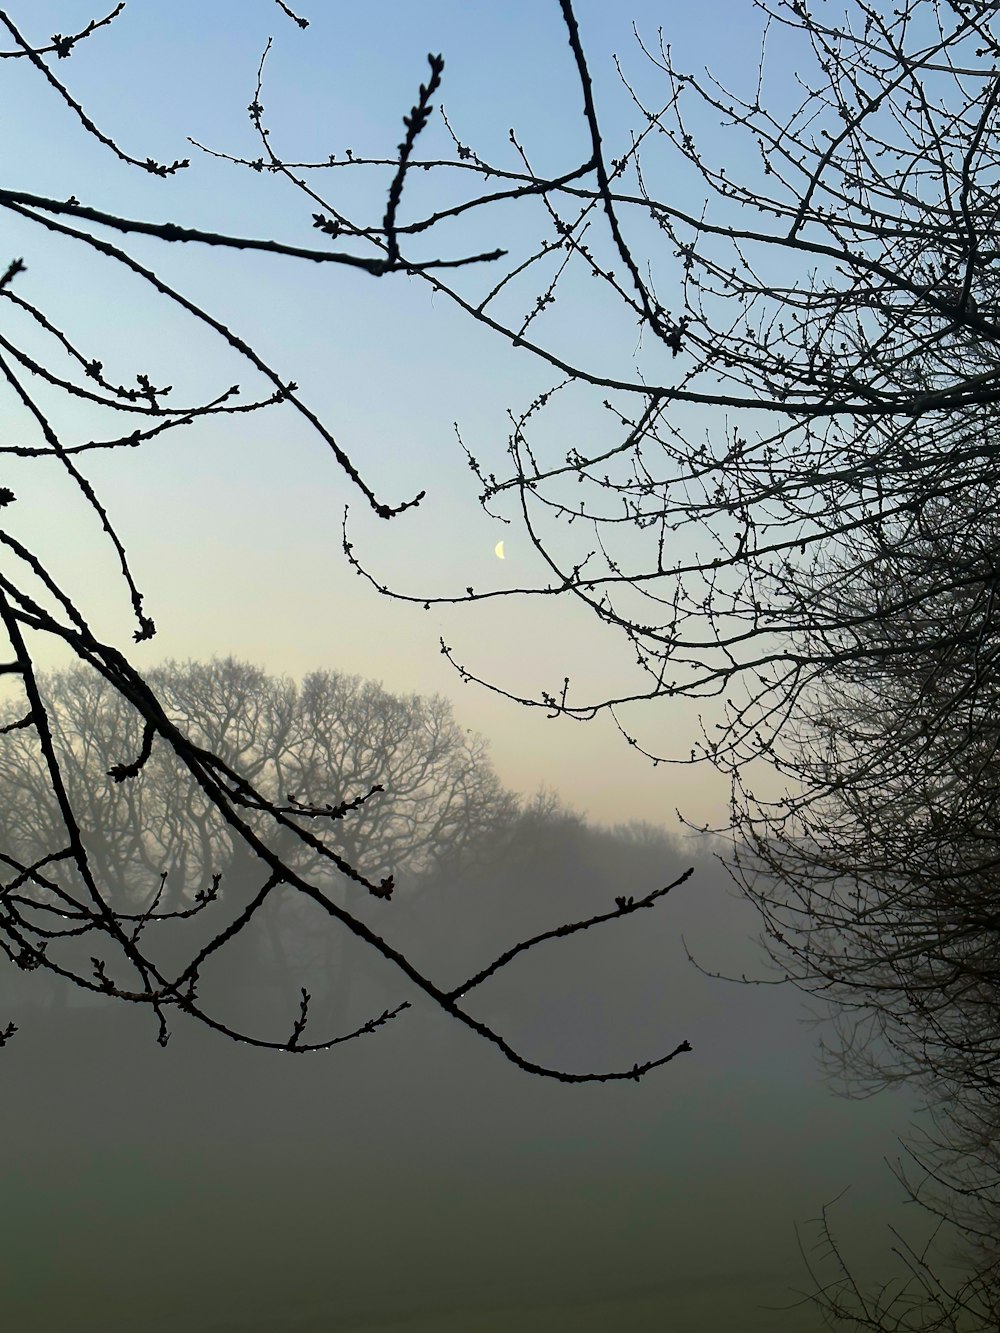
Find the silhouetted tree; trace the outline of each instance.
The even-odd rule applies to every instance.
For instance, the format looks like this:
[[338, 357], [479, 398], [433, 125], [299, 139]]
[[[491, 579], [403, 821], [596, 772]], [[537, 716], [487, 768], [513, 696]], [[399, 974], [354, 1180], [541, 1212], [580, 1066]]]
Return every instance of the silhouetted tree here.
[[[868, 543], [846, 588], [855, 600], [858, 639], [866, 638], [871, 651], [864, 665], [848, 659], [825, 678], [822, 708], [788, 743], [788, 762], [797, 764], [798, 786], [750, 826], [749, 845], [734, 852], [732, 870], [765, 919], [765, 942], [779, 971], [832, 1006], [837, 1038], [824, 1045], [829, 1069], [850, 1090], [865, 1093], [903, 1080], [919, 1087], [934, 1110], [935, 1128], [908, 1149], [920, 1174], [904, 1174], [913, 1196], [958, 1228], [976, 1277], [960, 1289], [937, 1282], [930, 1307], [978, 1314], [982, 1327], [994, 1326], [1000, 1303], [1000, 1156], [1000, 955], [995, 897], [1000, 816], [998, 781], [997, 678], [998, 621], [992, 568], [997, 547], [995, 498], [972, 484], [959, 502], [926, 505], [920, 527], [905, 540]], [[889, 620], [880, 613], [882, 602], [906, 594], [910, 605]]]

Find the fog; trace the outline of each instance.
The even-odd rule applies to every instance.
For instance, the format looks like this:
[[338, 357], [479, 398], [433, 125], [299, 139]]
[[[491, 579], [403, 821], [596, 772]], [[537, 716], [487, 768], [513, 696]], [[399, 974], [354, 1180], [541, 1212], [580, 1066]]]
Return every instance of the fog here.
[[[188, 1328], [211, 1333], [485, 1330], [811, 1330], [821, 1325], [808, 1306], [782, 1312], [809, 1283], [796, 1243], [796, 1223], [808, 1250], [817, 1239], [807, 1220], [850, 1185], [831, 1217], [858, 1274], [890, 1275], [889, 1221], [922, 1235], [927, 1229], [881, 1159], [895, 1156], [915, 1105], [899, 1093], [857, 1103], [835, 1098], [822, 1084], [802, 996], [785, 986], [746, 986], [705, 978], [687, 961], [681, 936], [704, 967], [765, 976], [752, 915], [703, 845], [677, 846], [652, 833], [612, 836], [568, 819], [489, 864], [359, 908], [436, 980], [453, 984], [523, 934], [611, 907], [616, 894], [644, 894], [693, 864], [696, 873], [654, 908], [537, 948], [466, 998], [468, 1011], [492, 1024], [527, 1057], [571, 1070], [627, 1068], [690, 1039], [693, 1049], [637, 1083], [566, 1085], [527, 1075], [486, 1042], [429, 1005], [381, 959], [375, 967], [359, 947], [338, 953], [339, 1011], [316, 1041], [408, 998], [414, 1006], [378, 1032], [314, 1056], [260, 1051], [175, 1017], [168, 1047], [157, 1047], [155, 1020], [139, 1008], [59, 993], [38, 973], [4, 975], [5, 1013], [20, 1029], [3, 1051], [6, 1188], [1, 1250], [6, 1317], [23, 1333], [71, 1327], [85, 1333]], [[287, 1038], [297, 1009], [275, 986], [255, 992], [244, 966], [205, 980], [205, 995]], [[314, 966], [299, 978], [321, 1001], [324, 980]]]

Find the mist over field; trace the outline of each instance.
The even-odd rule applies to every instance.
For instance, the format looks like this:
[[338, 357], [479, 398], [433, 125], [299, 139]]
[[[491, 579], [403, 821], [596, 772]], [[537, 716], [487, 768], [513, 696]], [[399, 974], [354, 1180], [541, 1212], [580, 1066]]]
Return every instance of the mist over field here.
[[[420, 999], [387, 965], [373, 966], [360, 948], [338, 955], [352, 982], [322, 1036], [352, 1027], [409, 995], [415, 1005], [382, 1030], [327, 1052], [300, 1056], [237, 1045], [178, 1016], [167, 1048], [155, 1045], [155, 1022], [140, 1009], [29, 986], [34, 976], [13, 977], [25, 999], [3, 1012], [21, 1028], [3, 1052], [7, 1161], [0, 1258], [8, 1319], [26, 1333], [71, 1325], [82, 1333], [193, 1327], [208, 1333], [452, 1330], [738, 1329], [762, 1333], [820, 1328], [808, 1308], [778, 1314], [808, 1284], [794, 1238], [825, 1202], [852, 1186], [832, 1215], [861, 1271], [888, 1252], [887, 1221], [909, 1223], [882, 1154], [895, 1158], [913, 1103], [900, 1094], [860, 1103], [835, 1099], [821, 1083], [801, 998], [787, 987], [748, 987], [702, 977], [686, 959], [681, 934], [704, 967], [766, 976], [750, 934], [756, 923], [710, 855], [649, 830], [601, 832], [566, 818], [535, 828], [535, 841], [453, 882], [423, 884], [418, 895], [366, 910], [436, 978], [449, 981], [528, 933], [609, 908], [616, 895], [646, 893], [694, 864], [695, 875], [650, 910], [541, 947], [485, 985], [470, 1008], [530, 1057], [587, 1070], [648, 1058], [688, 1037], [694, 1049], [637, 1084], [566, 1086], [532, 1078]], [[266, 1016], [273, 1036], [285, 1037], [295, 1015], [294, 985], [255, 996], [236, 958], [211, 991], [229, 1015]], [[319, 997], [325, 978], [308, 968], [302, 980]]]

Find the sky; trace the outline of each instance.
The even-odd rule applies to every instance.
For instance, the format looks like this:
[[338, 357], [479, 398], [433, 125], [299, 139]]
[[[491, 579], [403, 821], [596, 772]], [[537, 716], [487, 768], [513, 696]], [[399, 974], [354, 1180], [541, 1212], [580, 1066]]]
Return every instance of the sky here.
[[[414, 279], [385, 279], [278, 258], [165, 246], [138, 238], [130, 248], [241, 334], [302, 391], [380, 498], [396, 504], [425, 488], [425, 502], [389, 524], [375, 518], [317, 435], [286, 410], [192, 428], [141, 450], [88, 458], [88, 472], [120, 530], [159, 632], [135, 661], [233, 654], [294, 677], [331, 666], [381, 679], [390, 690], [446, 694], [464, 723], [490, 736], [495, 764], [508, 785], [527, 794], [545, 785], [594, 819], [675, 822], [677, 805], [694, 822], [724, 822], [727, 786], [709, 769], [657, 768], [627, 751], [609, 716], [585, 725], [524, 710], [460, 681], [438, 650], [441, 636], [477, 675], [534, 697], [570, 676], [577, 699], [598, 696], [630, 679], [630, 653], [577, 609], [547, 601], [492, 602], [453, 609], [389, 603], [348, 569], [340, 547], [344, 504], [349, 504], [356, 552], [383, 581], [413, 596], [532, 584], [546, 577], [509, 507], [506, 524], [486, 517], [454, 428], [490, 471], [503, 467], [510, 418], [553, 382], [552, 372], [509, 348]], [[221, 152], [258, 154], [246, 112], [265, 42], [272, 34], [263, 98], [276, 152], [289, 158], [391, 152], [432, 50], [446, 57], [441, 100], [458, 135], [501, 164], [517, 165], [506, 135], [513, 127], [539, 170], [562, 170], [584, 156], [574, 71], [555, 4], [398, 6], [389, 25], [366, 6], [318, 5], [303, 32], [265, 0], [252, 4], [138, 5], [59, 68], [95, 120], [137, 157], [192, 158], [191, 168], [163, 181], [124, 165], [82, 131], [69, 111], [23, 62], [8, 62], [7, 117], [25, 128], [10, 151], [11, 185], [139, 217], [313, 244], [310, 208], [282, 182], [216, 161], [190, 147], [188, 135]], [[75, 250], [10, 217], [6, 241], [30, 266], [20, 291], [58, 314], [126, 384], [143, 368], [196, 394], [240, 381], [247, 394], [259, 387], [226, 348], [104, 262], [81, 263]], [[55, 569], [64, 558], [70, 584], [102, 616], [101, 632], [125, 649], [131, 636], [128, 597], [113, 576], [114, 554], [72, 484], [54, 484], [49, 464], [19, 469], [18, 487], [45, 486], [45, 504], [21, 504], [12, 519], [27, 535], [43, 524]], [[593, 62], [608, 144], [625, 143], [635, 115], [610, 60], [616, 51], [639, 85], [655, 85], [630, 25], [654, 43], [663, 10], [582, 4], [578, 16]], [[759, 28], [751, 5], [715, 4], [673, 8], [667, 35], [682, 57], [744, 79], [746, 46]], [[636, 330], [611, 322], [590, 291], [576, 292], [545, 319], [596, 365], [630, 369]], [[642, 736], [658, 751], [686, 756], [696, 731], [696, 709], [658, 705], [641, 719]], [[592, 444], [609, 430], [597, 400], [577, 397], [548, 430], [562, 450], [565, 437]], [[485, 249], [541, 234], [541, 218], [499, 213], [467, 239]], [[75, 30], [90, 11], [68, 4], [34, 4], [22, 17], [35, 33]], [[418, 179], [408, 185], [407, 202], [416, 211], [430, 188]], [[382, 215], [381, 178], [367, 191], [369, 213]], [[467, 237], [447, 231], [442, 242], [461, 253]], [[447, 146], [436, 125], [427, 139], [439, 153]], [[720, 421], [698, 420], [696, 430], [719, 429]], [[74, 402], [73, 430], [87, 419]]]
[[[139, 665], [231, 654], [296, 678], [319, 668], [362, 674], [395, 691], [445, 694], [462, 725], [484, 733], [503, 782], [528, 796], [542, 786], [599, 824], [643, 819], [680, 833], [676, 809], [696, 823], [724, 823], [728, 785], [709, 770], [652, 766], [629, 749], [610, 721], [549, 720], [459, 679], [438, 649], [440, 635], [472, 669], [511, 690], [557, 689], [567, 673], [583, 694], [618, 688], [632, 670], [624, 647], [566, 604], [507, 601], [428, 611], [386, 599], [349, 568], [341, 550], [343, 506], [349, 505], [355, 552], [382, 580], [413, 596], [535, 582], [542, 574], [511, 510], [507, 525], [485, 515], [453, 428], [491, 469], [503, 464], [509, 417], [552, 383], [552, 373], [502, 344], [416, 280], [133, 238], [126, 248], [225, 321], [298, 386], [379, 497], [393, 505], [426, 488], [424, 503], [390, 523], [377, 519], [318, 435], [285, 409], [191, 427], [135, 450], [85, 455], [84, 469], [120, 531], [158, 636], [133, 646], [127, 593], [92, 509], [49, 461], [0, 460], [0, 482], [16, 490], [8, 529], [37, 548], [106, 638]], [[378, 1210], [355, 1181], [347, 1191], [367, 1230], [385, 1234], [394, 1255], [407, 1252], [402, 1217], [415, 1240], [405, 1290], [418, 1291], [420, 1262], [432, 1276], [402, 1314], [387, 1303], [379, 1329], [446, 1327], [432, 1305], [447, 1270], [430, 1237], [455, 1244], [459, 1269], [491, 1270], [473, 1242], [477, 1226], [495, 1247], [536, 1217], [512, 1252], [525, 1265], [547, 1226], [591, 1228], [552, 1263], [563, 1289], [580, 1281], [574, 1329], [600, 1309], [583, 1280], [606, 1240], [618, 1275], [599, 1299], [633, 1301], [618, 1326], [644, 1333], [680, 1309], [675, 1330], [704, 1333], [699, 1312], [710, 1308], [735, 1331], [779, 1327], [749, 1306], [797, 1277], [792, 1227], [852, 1180], [859, 1181], [851, 1224], [873, 1236], [899, 1215], [899, 1193], [882, 1164], [915, 1107], [905, 1096], [869, 1104], [835, 1102], [819, 1083], [798, 997], [766, 989], [687, 996], [707, 1026], [694, 1073], [672, 1067], [641, 1100], [535, 1094], [471, 1051], [466, 1095], [446, 1109], [392, 1068], [393, 1045], [373, 1086], [413, 1112], [411, 1127], [391, 1148], [395, 1186]], [[143, 218], [315, 245], [310, 209], [277, 180], [217, 160], [189, 144], [257, 156], [247, 112], [264, 46], [273, 35], [262, 99], [280, 157], [391, 153], [431, 51], [446, 57], [442, 102], [459, 137], [487, 156], [512, 165], [511, 127], [540, 171], [566, 170], [586, 156], [574, 72], [555, 0], [353, 4], [300, 0], [311, 26], [303, 32], [269, 0], [131, 0], [121, 19], [54, 66], [99, 125], [137, 157], [191, 158], [190, 169], [162, 181], [125, 166], [86, 133], [25, 61], [3, 61], [0, 76], [6, 186]], [[308, 1220], [330, 1209], [307, 1151], [264, 1149], [257, 1190], [238, 1153], [214, 1158], [206, 1121], [243, 1119], [241, 1146], [266, 1142], [269, 1107], [294, 1139], [294, 1116], [245, 1085], [229, 1054], [196, 1115], [178, 1098], [163, 1161], [125, 1120], [131, 1077], [110, 1058], [101, 1083], [82, 1079], [94, 1151], [74, 1153], [54, 1127], [67, 1177], [34, 1145], [44, 1188], [19, 1177], [15, 1192], [39, 1239], [60, 1224], [74, 1255], [66, 1282], [84, 1284], [88, 1219], [98, 1219], [136, 1265], [129, 1218], [146, 1216], [173, 1235], [208, 1171], [217, 1226], [247, 1229], [283, 1208], [303, 1246]], [[16, 291], [44, 308], [123, 384], [146, 372], [187, 401], [239, 382], [249, 396], [261, 388], [230, 351], [140, 284], [8, 214], [0, 259], [24, 257]], [[626, 144], [636, 116], [612, 66], [614, 52], [645, 86], [655, 81], [630, 27], [653, 39], [661, 23], [681, 65], [711, 68], [724, 82], [753, 80], [761, 17], [749, 0], [616, 4], [578, 0], [609, 151]], [[614, 323], [594, 297], [578, 290], [550, 315], [553, 329], [598, 364], [634, 365], [636, 331]], [[725, 923], [733, 967], [754, 968], [753, 922], [715, 877], [690, 909], [703, 933]], [[7, 7], [29, 41], [76, 30], [95, 14], [90, 2], [34, 0]], [[421, 1137], [443, 1116], [467, 1154], [466, 1175], [420, 1176]], [[383, 1114], [372, 1094], [357, 1100], [322, 1084], [324, 1097], [340, 1096], [333, 1132], [359, 1135], [357, 1153], [378, 1154], [378, 1134], [358, 1116]], [[643, 718], [645, 739], [684, 756], [698, 727], [690, 704]], [[445, 238], [457, 248], [521, 242], [542, 224], [499, 213], [473, 233], [456, 226]], [[351, 1261], [343, 1275], [358, 1331], [378, 1263], [339, 1222]], [[19, 1282], [26, 1330], [51, 1316], [29, 1293], [59, 1272], [25, 1248]], [[570, 439], [598, 440], [608, 425], [583, 398], [552, 419]], [[247, 1233], [245, 1269], [226, 1251], [227, 1281], [264, 1291], [262, 1238]], [[318, 1073], [286, 1085], [305, 1107], [304, 1144], [323, 1140], [315, 1109]], [[204, 1087], [211, 1060], [179, 1055], [177, 1087]], [[534, 1325], [522, 1310], [518, 1328], [563, 1328], [539, 1314], [559, 1293], [538, 1276]], [[8, 400], [0, 424], [7, 441], [33, 442], [30, 423]], [[99, 428], [86, 407], [75, 403], [60, 424], [78, 441]], [[468, 1197], [468, 1173], [495, 1152], [492, 1194]], [[384, 180], [369, 188], [343, 173], [334, 188], [357, 192], [379, 218]], [[69, 1069], [49, 1074], [48, 1106], [63, 1106], [75, 1096]], [[467, 1130], [508, 1097], [517, 1112], [478, 1137]], [[209, 1325], [235, 1333], [257, 1329], [248, 1306]], [[409, 183], [402, 210], [427, 204], [429, 184]], [[26, 1134], [35, 1105], [19, 1092], [13, 1120]], [[308, 1292], [321, 1291], [322, 1252], [310, 1249]], [[680, 170], [669, 185], [689, 207], [700, 203]], [[188, 1312], [159, 1294], [164, 1329]], [[198, 1283], [211, 1284], [211, 1264], [193, 1259]], [[331, 1147], [328, 1179], [348, 1169]], [[314, 1330], [305, 1295], [298, 1329]]]

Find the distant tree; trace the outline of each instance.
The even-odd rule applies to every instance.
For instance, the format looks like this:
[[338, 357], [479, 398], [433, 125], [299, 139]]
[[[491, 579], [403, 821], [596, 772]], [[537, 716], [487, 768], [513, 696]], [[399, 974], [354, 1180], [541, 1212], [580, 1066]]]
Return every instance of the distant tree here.
[[[144, 944], [143, 963], [155, 976], [179, 972], [190, 984], [171, 1002], [213, 1026], [264, 1045], [288, 1043], [253, 1037], [206, 1013], [197, 1000], [201, 987], [211, 991], [213, 972], [262, 996], [273, 1011], [303, 979], [300, 1019], [343, 1020], [356, 967], [317, 905], [337, 918], [365, 911], [364, 897], [390, 898], [399, 875], [406, 886], [402, 902], [436, 879], [458, 878], [495, 852], [520, 819], [518, 800], [505, 790], [487, 760], [483, 738], [457, 726], [445, 699], [395, 696], [371, 682], [333, 672], [312, 672], [300, 686], [231, 659], [160, 667], [148, 675], [167, 720], [211, 766], [225, 767], [247, 824], [241, 838], [165, 747], [143, 741], [147, 730], [119, 692], [82, 668], [35, 677], [52, 755], [88, 871], [103, 886], [102, 900], [133, 946], [150, 927], [161, 937]], [[18, 704], [7, 702], [0, 764], [0, 858], [14, 873], [4, 897], [3, 929], [22, 951], [7, 956], [30, 971], [39, 966], [99, 993], [118, 994], [103, 958], [94, 958], [90, 982], [81, 966], [93, 928], [87, 907], [74, 897], [77, 864], [48, 852], [59, 835], [61, 809], [52, 789], [50, 767], [31, 730], [20, 725]], [[247, 838], [259, 841], [260, 855], [279, 858], [284, 872], [263, 892]], [[363, 772], [378, 779], [356, 798], [333, 803]], [[134, 772], [123, 772], [116, 755], [149, 750]], [[376, 950], [393, 960], [404, 956], [382, 938]], [[227, 961], [238, 944], [244, 952], [234, 974]], [[187, 932], [195, 917], [206, 929], [199, 937]], [[502, 956], [472, 986], [505, 965]], [[311, 886], [306, 895], [287, 892], [299, 883]], [[211, 916], [224, 911], [224, 926]]]
[[[346, 817], [333, 823], [327, 844], [373, 879], [404, 880], [404, 894], [428, 877], [470, 866], [489, 835], [510, 822], [518, 806], [489, 765], [484, 738], [457, 726], [446, 699], [394, 696], [375, 683], [335, 672], [313, 672], [299, 685], [233, 659], [159, 667], [147, 676], [172, 719], [191, 737], [255, 783], [271, 801], [291, 800], [307, 791], [322, 805], [334, 803], [336, 793], [371, 785], [372, 795]], [[243, 845], [158, 747], [132, 781], [107, 781], [118, 755], [141, 747], [141, 729], [135, 714], [106, 682], [79, 668], [38, 677], [67, 791], [80, 820], [89, 859], [116, 910], [138, 913], [156, 890], [160, 912], [190, 911], [217, 874], [221, 901], [241, 903], [254, 869]], [[328, 930], [306, 930], [294, 896], [277, 896], [257, 916], [257, 951], [246, 983], [267, 995], [267, 980], [294, 987], [295, 968], [323, 978], [328, 1000], [349, 990], [351, 969], [338, 955], [336, 935]], [[23, 864], [32, 864], [50, 846], [59, 817], [44, 764], [31, 734], [24, 729], [11, 732], [0, 752], [0, 845]], [[344, 901], [356, 901], [363, 890], [331, 865], [325, 881]], [[301, 870], [309, 866], [309, 851], [286, 840], [281, 847]], [[16, 720], [17, 706], [9, 703], [0, 725]]]

